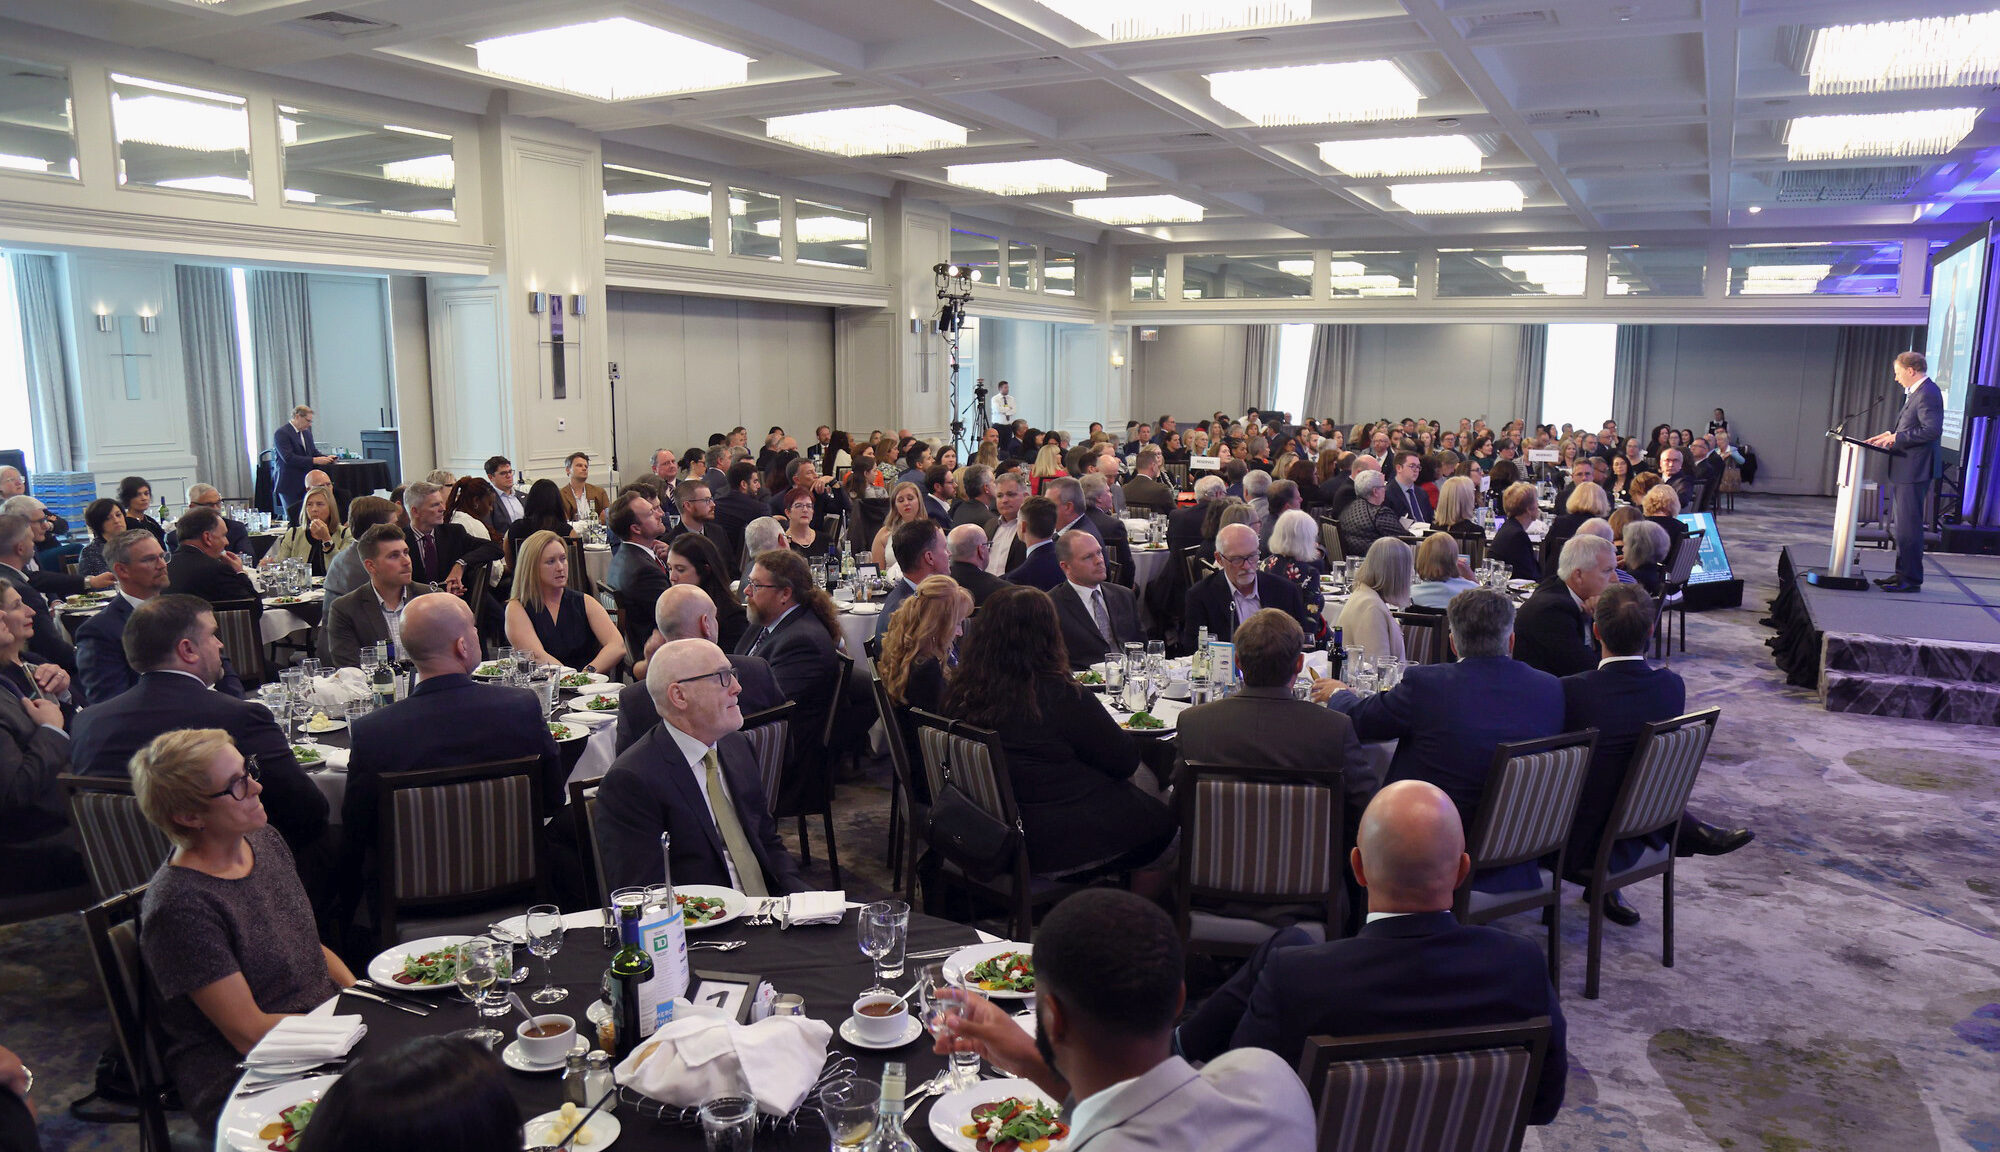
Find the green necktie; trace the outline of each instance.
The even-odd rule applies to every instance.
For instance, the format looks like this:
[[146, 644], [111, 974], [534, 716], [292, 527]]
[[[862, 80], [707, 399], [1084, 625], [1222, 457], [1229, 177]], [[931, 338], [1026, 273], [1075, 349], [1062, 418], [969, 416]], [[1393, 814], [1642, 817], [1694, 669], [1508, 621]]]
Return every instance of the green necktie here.
[[730, 859], [734, 866], [743, 892], [748, 896], [763, 897], [769, 895], [763, 880], [760, 864], [747, 838], [729, 797], [724, 789], [719, 758], [712, 747], [703, 757], [706, 779], [706, 792], [715, 821]]

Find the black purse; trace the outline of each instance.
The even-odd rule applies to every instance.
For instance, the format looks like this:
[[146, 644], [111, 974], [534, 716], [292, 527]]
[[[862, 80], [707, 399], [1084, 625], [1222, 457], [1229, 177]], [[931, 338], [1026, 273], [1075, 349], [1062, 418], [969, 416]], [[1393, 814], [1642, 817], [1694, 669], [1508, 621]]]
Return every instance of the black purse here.
[[948, 751], [940, 768], [944, 778], [942, 787], [933, 799], [925, 830], [926, 838], [938, 854], [975, 880], [987, 881], [1012, 868], [1021, 843], [1022, 832], [1018, 824], [1008, 824], [983, 809], [954, 782]]

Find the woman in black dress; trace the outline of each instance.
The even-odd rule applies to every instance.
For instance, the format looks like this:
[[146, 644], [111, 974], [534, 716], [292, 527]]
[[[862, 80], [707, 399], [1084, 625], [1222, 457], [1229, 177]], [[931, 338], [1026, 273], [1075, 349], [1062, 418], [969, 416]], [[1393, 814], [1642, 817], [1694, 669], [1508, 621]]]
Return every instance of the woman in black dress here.
[[517, 650], [531, 653], [537, 662], [608, 675], [616, 671], [626, 654], [626, 645], [610, 615], [596, 599], [569, 587], [569, 552], [563, 537], [546, 530], [531, 534], [522, 544], [505, 616], [507, 642]]
[[833, 540], [815, 527], [815, 499], [811, 489], [794, 489], [787, 494], [784, 504], [784, 539], [787, 547], [808, 558], [826, 555]]
[[86, 507], [84, 518], [92, 540], [84, 546], [79, 557], [77, 574], [86, 578], [110, 571], [102, 553], [107, 541], [128, 529], [126, 518], [118, 502], [109, 498], [99, 498]]
[[1488, 558], [1509, 565], [1514, 578], [1541, 581], [1542, 571], [1536, 546], [1525, 530], [1539, 519], [1540, 511], [1535, 487], [1523, 481], [1516, 481], [1505, 488], [1502, 494], [1503, 512], [1507, 518], [1497, 530], [1487, 552]]
[[726, 652], [733, 652], [737, 642], [747, 629], [747, 615], [742, 604], [730, 587], [728, 568], [717, 546], [705, 536], [697, 533], [685, 532], [671, 540], [667, 568], [670, 583], [700, 586], [709, 596], [717, 610], [718, 644]]
[[153, 503], [153, 497], [149, 482], [140, 476], [127, 476], [120, 481], [118, 501], [123, 507], [128, 530], [133, 529], [142, 529], [149, 532], [164, 545], [165, 529], [157, 520], [146, 514]]
[[523, 501], [523, 512], [521, 517], [509, 524], [503, 538], [503, 551], [508, 566], [508, 582], [511, 587], [514, 557], [521, 541], [538, 531], [549, 531], [563, 537], [571, 535], [571, 525], [562, 505], [560, 488], [551, 480], [543, 479], [534, 482]]

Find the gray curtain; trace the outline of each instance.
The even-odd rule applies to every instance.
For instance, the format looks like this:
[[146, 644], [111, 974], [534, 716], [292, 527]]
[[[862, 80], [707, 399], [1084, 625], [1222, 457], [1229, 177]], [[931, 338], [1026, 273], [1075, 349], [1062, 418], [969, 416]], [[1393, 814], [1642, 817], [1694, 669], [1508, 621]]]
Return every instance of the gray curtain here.
[[1318, 324], [1315, 329], [1308, 362], [1306, 391], [1302, 417], [1333, 417], [1338, 421], [1349, 420], [1348, 408], [1356, 367], [1357, 332], [1355, 326], [1342, 324]]
[[311, 374], [310, 321], [306, 274], [293, 272], [254, 269], [246, 273], [257, 412], [255, 427], [274, 429], [289, 416], [294, 405], [313, 403], [314, 385]]
[[1244, 366], [1237, 412], [1238, 416], [1252, 406], [1262, 410], [1271, 407], [1275, 372], [1278, 337], [1278, 325], [1250, 325], [1245, 327], [1245, 345]]
[[1523, 325], [1520, 330], [1515, 379], [1514, 399], [1515, 405], [1514, 415], [1525, 421], [1527, 427], [1532, 428], [1542, 422], [1541, 416], [1544, 372], [1546, 359], [1547, 327], [1541, 324]]
[[[1902, 390], [1893, 377], [1893, 359], [1900, 352], [1922, 349], [1925, 337], [1925, 327], [1908, 325], [1878, 326], [1842, 325], [1837, 333], [1830, 402], [1826, 416], [1826, 428], [1835, 427], [1846, 414], [1875, 406], [1847, 421], [1848, 434], [1866, 437], [1892, 428], [1902, 400]], [[1820, 487], [1822, 494], [1834, 494], [1838, 480], [1839, 443], [1830, 439], [1825, 441]], [[1865, 475], [1879, 478], [1884, 471], [1883, 458], [1871, 453]]]
[[7, 256], [13, 272], [25, 358], [36, 471], [81, 471], [83, 464], [82, 423], [69, 366], [69, 339], [65, 328], [66, 296], [55, 256], [17, 253]]
[[241, 370], [230, 269], [220, 267], [176, 265], [176, 297], [182, 346], [192, 452], [201, 462], [199, 479], [217, 487], [226, 497], [249, 499], [253, 494], [251, 452], [245, 440]]
[[1617, 332], [1614, 359], [1612, 414], [1623, 436], [1646, 436], [1643, 425], [1648, 397], [1651, 327], [1644, 325], [1620, 325]]

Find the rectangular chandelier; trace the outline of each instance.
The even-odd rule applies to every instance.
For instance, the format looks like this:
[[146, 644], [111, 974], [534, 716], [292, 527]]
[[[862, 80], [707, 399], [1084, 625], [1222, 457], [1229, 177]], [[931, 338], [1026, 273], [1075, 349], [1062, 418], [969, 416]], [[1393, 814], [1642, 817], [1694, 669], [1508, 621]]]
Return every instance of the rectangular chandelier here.
[[604, 195], [606, 214], [673, 222], [707, 218], [712, 210], [712, 198], [709, 194], [680, 189]]
[[1978, 107], [1873, 114], [1800, 117], [1790, 121], [1784, 133], [1789, 161], [1839, 160], [1869, 157], [1935, 156], [1951, 152], [1969, 134], [1981, 111]]
[[1992, 85], [2000, 82], [2000, 11], [1826, 27], [1813, 31], [1807, 53], [1806, 72], [1812, 94], [1847, 94], [1918, 89]]
[[1454, 214], [1516, 212], [1523, 210], [1525, 197], [1518, 183], [1503, 180], [1391, 185], [1388, 190], [1393, 201], [1405, 210], [1419, 214]]
[[381, 166], [384, 179], [436, 188], [452, 188], [455, 182], [455, 164], [451, 154], [440, 154], [386, 163]]
[[1387, 59], [1341, 63], [1231, 71], [1207, 74], [1211, 95], [1216, 101], [1261, 126], [1270, 126], [1401, 119], [1416, 116], [1422, 93], [1398, 64]]
[[240, 105], [223, 105], [160, 95], [128, 97], [113, 93], [115, 135], [121, 143], [140, 143], [199, 152], [247, 152], [249, 148], [249, 124], [246, 109]]
[[1346, 175], [1356, 178], [1462, 174], [1480, 171], [1484, 156], [1478, 145], [1464, 135], [1384, 138], [1379, 139], [1323, 142], [1317, 145], [1322, 161]]
[[952, 184], [1004, 196], [1103, 191], [1108, 187], [1108, 175], [1104, 172], [1063, 159], [1040, 159], [1025, 161], [947, 165], [947, 180]]
[[1133, 225], [1159, 223], [1192, 223], [1204, 220], [1204, 209], [1201, 205], [1173, 195], [1151, 195], [1147, 196], [1107, 197], [1080, 199], [1072, 202], [1072, 209], [1076, 215], [1110, 225]]
[[472, 43], [479, 71], [607, 101], [622, 101], [679, 92], [747, 84], [747, 56], [624, 17], [614, 18], [488, 39]]
[[807, 149], [847, 156], [902, 154], [966, 146], [968, 128], [900, 105], [882, 105], [771, 117], [765, 121], [767, 137]]
[[1312, 19], [1312, 0], [1039, 0], [1042, 6], [1108, 40], [1117, 41], [1189, 35], [1294, 24]]

